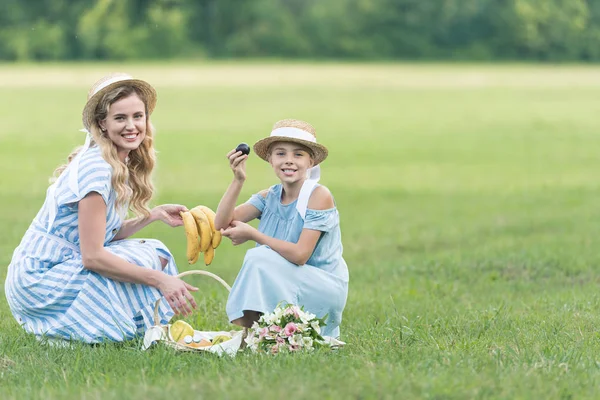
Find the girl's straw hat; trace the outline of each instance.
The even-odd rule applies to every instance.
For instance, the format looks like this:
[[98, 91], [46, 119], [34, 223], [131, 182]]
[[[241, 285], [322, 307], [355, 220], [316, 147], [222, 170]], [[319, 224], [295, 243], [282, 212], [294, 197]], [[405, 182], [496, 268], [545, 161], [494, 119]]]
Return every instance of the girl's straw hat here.
[[269, 149], [270, 145], [275, 142], [291, 142], [300, 144], [310, 149], [315, 166], [325, 160], [328, 155], [328, 151], [326, 147], [316, 142], [316, 135], [314, 127], [308, 123], [303, 121], [292, 119], [287, 119], [276, 122], [269, 137], [262, 139], [255, 143], [253, 147], [256, 154], [261, 158], [268, 161]]
[[135, 87], [142, 95], [146, 100], [147, 111], [149, 116], [155, 107], [157, 99], [157, 95], [155, 89], [149, 84], [143, 80], [135, 79], [128, 74], [120, 73], [116, 73], [104, 77], [94, 84], [88, 93], [88, 99], [82, 113], [82, 120], [85, 128], [89, 131], [91, 126], [96, 122], [94, 118], [96, 107], [106, 92], [118, 87], [126, 85]]

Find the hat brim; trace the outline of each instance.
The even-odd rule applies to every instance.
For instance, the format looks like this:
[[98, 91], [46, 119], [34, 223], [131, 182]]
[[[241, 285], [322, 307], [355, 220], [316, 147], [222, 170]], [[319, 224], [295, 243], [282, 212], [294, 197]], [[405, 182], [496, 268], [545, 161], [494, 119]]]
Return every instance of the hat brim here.
[[288, 142], [297, 143], [309, 148], [312, 152], [312, 156], [314, 165], [318, 165], [328, 157], [328, 149], [323, 145], [305, 140], [283, 136], [270, 136], [256, 142], [253, 147], [255, 153], [261, 158], [268, 162], [269, 148], [272, 143], [279, 142]]
[[151, 115], [156, 105], [157, 99], [157, 94], [154, 88], [148, 83], [142, 80], [136, 79], [123, 79], [108, 85], [100, 90], [91, 97], [88, 100], [82, 112], [82, 121], [85, 128], [89, 131], [91, 126], [96, 122], [94, 117], [96, 108], [103, 95], [107, 92], [115, 88], [126, 85], [135, 87], [143, 96], [146, 99], [147, 113], [149, 117]]

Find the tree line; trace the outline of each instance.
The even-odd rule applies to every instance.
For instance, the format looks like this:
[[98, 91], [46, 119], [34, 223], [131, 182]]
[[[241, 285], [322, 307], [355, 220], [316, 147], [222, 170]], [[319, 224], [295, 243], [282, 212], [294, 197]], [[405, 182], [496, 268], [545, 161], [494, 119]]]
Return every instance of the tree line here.
[[137, 59], [263, 57], [311, 59], [389, 60], [527, 60], [550, 61], [600, 61], [600, 0], [76, 0], [0, 0], [0, 60], [118, 60]]

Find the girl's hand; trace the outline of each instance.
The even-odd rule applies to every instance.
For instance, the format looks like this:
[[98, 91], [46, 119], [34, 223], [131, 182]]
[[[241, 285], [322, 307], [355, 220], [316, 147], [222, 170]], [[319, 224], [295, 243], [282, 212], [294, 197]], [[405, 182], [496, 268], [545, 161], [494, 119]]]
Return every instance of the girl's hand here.
[[193, 297], [189, 292], [198, 290], [198, 288], [192, 286], [180, 279], [176, 277], [165, 274], [157, 287], [161, 293], [166, 299], [168, 303], [176, 314], [189, 315], [197, 306], [197, 305]]
[[246, 177], [246, 173], [245, 168], [248, 155], [244, 155], [241, 151], [236, 152], [234, 149], [227, 153], [227, 157], [229, 160], [230, 167], [234, 174], [235, 179], [239, 181], [245, 181]]
[[233, 245], [238, 245], [243, 243], [249, 240], [252, 240], [256, 229], [248, 224], [240, 221], [233, 221], [227, 229], [220, 229], [223, 236], [227, 237], [231, 240]]
[[188, 211], [187, 207], [182, 205], [174, 204], [165, 204], [156, 207], [151, 210], [151, 218], [154, 220], [159, 220], [172, 227], [177, 227], [183, 225], [183, 221], [179, 213], [183, 211]]

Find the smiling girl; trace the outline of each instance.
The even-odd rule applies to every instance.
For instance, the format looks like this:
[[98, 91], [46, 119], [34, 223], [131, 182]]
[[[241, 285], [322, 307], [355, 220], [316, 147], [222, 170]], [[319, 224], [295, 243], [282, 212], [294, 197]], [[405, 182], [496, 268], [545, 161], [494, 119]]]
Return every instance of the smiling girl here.
[[[5, 292], [12, 313], [25, 330], [41, 338], [76, 340], [90, 343], [128, 340], [153, 325], [153, 306], [158, 299], [162, 299], [160, 306], [161, 323], [166, 324], [175, 311], [184, 314], [190, 313], [195, 303], [189, 291], [198, 290], [176, 277], [177, 269], [172, 255], [162, 242], [151, 239], [126, 239], [153, 221], [161, 221], [172, 227], [183, 225], [179, 212], [187, 210], [185, 206], [168, 204], [149, 209], [148, 203], [153, 193], [151, 174], [155, 166], [154, 134], [150, 116], [156, 104], [156, 93], [152, 85], [124, 74], [114, 74], [101, 79], [91, 88], [83, 113], [83, 122], [87, 136], [84, 146], [75, 150], [68, 158], [68, 163], [57, 168], [55, 181], [48, 189], [45, 202], [14, 252], [5, 283]], [[125, 219], [128, 208], [135, 214], [133, 219]]]
[[[339, 327], [346, 302], [348, 287], [348, 270], [342, 255], [342, 249], [339, 215], [330, 191], [317, 183], [320, 177], [320, 164], [328, 155], [327, 149], [316, 141], [315, 130], [310, 124], [298, 120], [289, 119], [276, 122], [270, 136], [259, 141], [254, 146], [255, 153], [270, 164], [280, 183], [254, 195], [245, 203], [235, 206], [242, 187], [246, 179], [245, 164], [248, 156], [232, 150], [227, 155], [234, 177], [218, 207], [214, 224], [235, 246], [252, 239], [258, 245], [247, 252], [241, 269], [235, 281], [227, 302], [227, 313], [231, 322], [248, 328], [264, 313], [271, 313], [280, 301], [302, 306], [319, 317], [328, 316], [322, 335], [338, 337], [340, 332]], [[261, 219], [257, 230], [246, 223], [256, 218]]]

